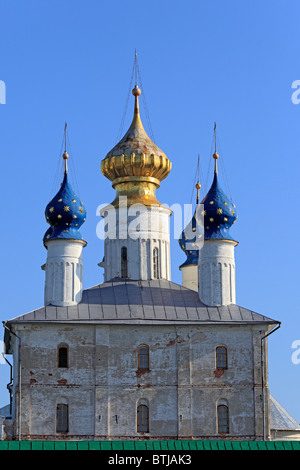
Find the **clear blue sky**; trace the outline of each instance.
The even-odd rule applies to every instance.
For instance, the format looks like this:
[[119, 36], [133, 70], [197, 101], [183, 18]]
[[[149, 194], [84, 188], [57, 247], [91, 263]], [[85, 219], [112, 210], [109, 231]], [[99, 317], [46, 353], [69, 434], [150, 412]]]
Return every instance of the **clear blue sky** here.
[[[68, 123], [70, 170], [89, 215], [81, 231], [88, 244], [84, 251], [85, 288], [103, 281], [102, 270], [96, 265], [103, 258], [103, 242], [96, 238], [97, 206], [113, 200], [114, 192], [109, 181], [102, 176], [99, 163], [116, 142], [125, 107], [136, 47], [147, 106], [156, 143], [167, 154], [173, 165], [171, 173], [157, 192], [159, 201], [170, 204], [191, 202], [198, 154], [204, 176], [203, 187], [212, 181], [211, 148], [214, 122], [217, 122], [220, 162], [225, 172], [222, 188], [228, 188], [240, 216], [232, 231], [240, 246], [236, 247], [237, 303], [282, 322], [282, 327], [269, 338], [269, 376], [271, 393], [300, 422], [300, 365], [292, 362], [292, 343], [300, 338], [299, 240], [300, 226], [298, 218], [300, 133], [300, 106], [292, 103], [292, 81], [299, 79], [300, 6], [298, 1], [247, 1], [217, 0], [213, 2], [161, 0], [143, 1], [113, 0], [106, 2], [95, 0], [80, 1], [0, 0], [0, 32], [1, 54], [0, 80], [6, 83], [6, 105], [0, 105], [1, 207], [1, 321], [7, 320], [43, 305], [44, 272], [40, 268], [47, 256], [41, 240], [48, 224], [44, 221], [44, 209], [58, 187], [57, 168], [60, 163], [64, 123]], [[178, 268], [185, 258], [176, 241], [172, 239], [172, 280], [181, 284], [181, 274]], [[0, 364], [0, 407], [9, 402], [5, 384], [9, 381], [9, 367]], [[133, 103], [130, 97], [124, 128], [124, 133], [131, 120]], [[142, 120], [148, 131], [145, 111], [141, 105]]]

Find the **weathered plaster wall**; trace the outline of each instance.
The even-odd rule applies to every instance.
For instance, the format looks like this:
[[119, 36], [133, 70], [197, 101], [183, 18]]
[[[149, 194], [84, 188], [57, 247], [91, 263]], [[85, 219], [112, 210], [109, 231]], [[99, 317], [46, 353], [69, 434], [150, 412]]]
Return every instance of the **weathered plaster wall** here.
[[[262, 416], [259, 361], [257, 368], [253, 368], [254, 358], [260, 357], [260, 351], [252, 349], [259, 347], [260, 327], [243, 326], [155, 325], [25, 325], [17, 332], [22, 338], [21, 356], [22, 374], [21, 428], [23, 437], [34, 438], [56, 436], [56, 403], [66, 403], [69, 407], [69, 430], [68, 437], [110, 438], [151, 437], [217, 437], [216, 407], [220, 403], [229, 404], [230, 438], [252, 438], [262, 434], [261, 420]], [[150, 412], [149, 422], [150, 426], [149, 435], [141, 435], [136, 433], [136, 408], [139, 403], [148, 404]], [[137, 370], [137, 347], [146, 343], [150, 349], [150, 370], [146, 372]], [[220, 373], [216, 371], [215, 348], [222, 345], [228, 349], [228, 369]], [[69, 345], [69, 365], [67, 369], [57, 367], [57, 347], [63, 344]], [[15, 372], [15, 387], [17, 387], [17, 377]]]

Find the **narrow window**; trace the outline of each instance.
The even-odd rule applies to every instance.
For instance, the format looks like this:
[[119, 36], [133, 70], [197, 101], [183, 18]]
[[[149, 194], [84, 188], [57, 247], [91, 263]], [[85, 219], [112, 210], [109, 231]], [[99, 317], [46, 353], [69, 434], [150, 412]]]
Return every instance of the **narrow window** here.
[[228, 407], [225, 405], [220, 405], [217, 407], [218, 421], [218, 433], [229, 433], [229, 418]]
[[224, 347], [217, 347], [216, 350], [216, 368], [219, 369], [227, 369], [227, 349]]
[[68, 432], [68, 405], [64, 404], [58, 404], [57, 407], [57, 415], [56, 432]]
[[66, 346], [62, 346], [58, 348], [58, 367], [61, 368], [67, 368], [68, 366], [68, 349]]
[[145, 405], [139, 405], [137, 408], [137, 432], [142, 432], [140, 433], [149, 432], [149, 410], [147, 406]]
[[121, 250], [121, 276], [122, 278], [126, 278], [128, 277], [127, 266], [127, 249], [126, 247], [122, 247]]
[[149, 369], [149, 347], [146, 345], [140, 345], [138, 349], [138, 369]]
[[159, 277], [159, 264], [158, 249], [156, 246], [153, 250], [153, 273], [154, 279], [158, 279]]

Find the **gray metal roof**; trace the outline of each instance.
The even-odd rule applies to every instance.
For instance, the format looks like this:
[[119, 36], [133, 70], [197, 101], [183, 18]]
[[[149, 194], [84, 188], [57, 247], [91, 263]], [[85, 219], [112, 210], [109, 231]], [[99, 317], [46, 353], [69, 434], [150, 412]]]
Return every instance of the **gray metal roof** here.
[[264, 323], [273, 324], [280, 323], [272, 319], [236, 305], [217, 307], [208, 307], [201, 303], [197, 292], [167, 280], [153, 280], [147, 281], [115, 279], [89, 288], [83, 291], [82, 301], [78, 305], [67, 307], [46, 306], [17, 317], [7, 323], [30, 322], [88, 323], [99, 324], [117, 323], [128, 324], [167, 324], [171, 323], [184, 324], [198, 323], [213, 324], [227, 323], [232, 324]]
[[300, 430], [300, 425], [280, 404], [274, 397], [270, 395], [270, 425], [271, 429], [282, 430]]

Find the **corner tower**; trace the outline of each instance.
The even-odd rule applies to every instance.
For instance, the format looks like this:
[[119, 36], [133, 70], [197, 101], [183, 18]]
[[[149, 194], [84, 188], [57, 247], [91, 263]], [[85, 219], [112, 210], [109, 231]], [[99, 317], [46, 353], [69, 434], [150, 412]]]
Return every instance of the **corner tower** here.
[[191, 220], [182, 232], [180, 237], [178, 241], [181, 249], [183, 250], [187, 258], [183, 264], [179, 268], [182, 274], [182, 285], [187, 288], [198, 291], [198, 261], [199, 255], [197, 245], [197, 224], [200, 222], [196, 219], [198, 218], [196, 213], [199, 203], [199, 191], [201, 187], [199, 180], [195, 186], [197, 191], [196, 204], [196, 209], [193, 216]]
[[134, 97], [134, 113], [132, 123], [124, 136], [101, 162], [101, 171], [112, 183], [112, 187], [117, 191], [114, 201], [102, 210], [101, 215], [107, 218], [108, 231], [105, 240], [104, 267], [104, 277], [105, 281], [115, 278], [127, 278], [137, 280], [160, 279], [158, 278], [170, 279], [170, 240], [169, 219], [171, 211], [160, 203], [156, 197], [156, 191], [160, 184], [168, 175], [171, 169], [171, 163], [163, 151], [156, 146], [145, 132], [139, 113], [139, 98], [141, 91], [137, 85], [131, 90]]
[[83, 204], [73, 190], [69, 182], [67, 164], [68, 155], [66, 150], [63, 155], [64, 165], [64, 177], [60, 188], [58, 192], [48, 204], [45, 211], [46, 220], [50, 225], [44, 236], [43, 241], [44, 245], [47, 250], [47, 258], [45, 266], [45, 286], [44, 301], [45, 305], [66, 306], [75, 305], [81, 301], [83, 285], [83, 272], [82, 251], [83, 247], [87, 244], [83, 239], [79, 229], [86, 219], [86, 211]]
[[215, 161], [214, 177], [211, 187], [201, 203], [204, 205], [204, 243], [199, 251], [198, 270], [199, 298], [204, 304], [210, 306], [223, 306], [236, 303], [235, 270], [235, 265], [234, 248], [239, 243], [234, 240], [229, 232], [230, 228], [237, 218], [235, 206], [228, 198], [220, 187], [218, 176], [217, 163], [219, 156], [216, 152], [212, 155]]

